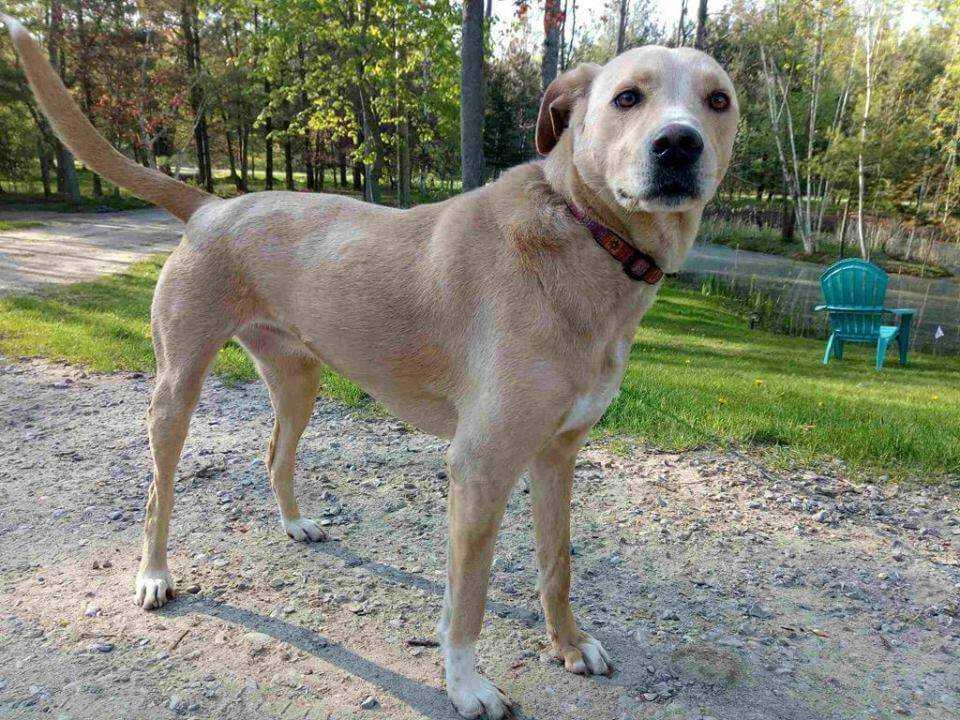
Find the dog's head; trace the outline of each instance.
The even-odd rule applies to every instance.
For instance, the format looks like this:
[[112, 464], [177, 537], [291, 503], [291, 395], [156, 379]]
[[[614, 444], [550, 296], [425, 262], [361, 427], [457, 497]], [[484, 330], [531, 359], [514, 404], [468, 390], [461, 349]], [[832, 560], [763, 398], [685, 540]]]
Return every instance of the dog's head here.
[[736, 94], [727, 74], [713, 58], [694, 49], [650, 46], [627, 51], [603, 66], [588, 64], [576, 67], [554, 80], [545, 91], [538, 116], [536, 143], [539, 153], [547, 155], [559, 142], [583, 183], [616, 214], [679, 212], [699, 209], [712, 198], [729, 164], [739, 116]]

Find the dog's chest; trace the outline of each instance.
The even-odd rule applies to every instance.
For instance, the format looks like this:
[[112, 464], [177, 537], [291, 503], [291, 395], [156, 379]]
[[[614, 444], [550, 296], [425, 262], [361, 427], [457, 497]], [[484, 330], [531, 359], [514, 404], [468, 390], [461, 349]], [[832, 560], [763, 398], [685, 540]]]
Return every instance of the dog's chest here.
[[590, 386], [582, 393], [575, 398], [560, 428], [561, 433], [576, 430], [586, 430], [597, 422], [618, 393], [624, 372], [630, 345], [628, 341], [622, 340], [614, 343], [608, 348], [600, 369]]

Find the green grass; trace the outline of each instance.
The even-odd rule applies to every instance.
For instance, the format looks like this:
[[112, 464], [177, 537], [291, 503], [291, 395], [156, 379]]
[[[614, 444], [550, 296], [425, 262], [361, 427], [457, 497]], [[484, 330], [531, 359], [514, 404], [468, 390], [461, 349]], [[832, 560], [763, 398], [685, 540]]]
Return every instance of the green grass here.
[[[841, 255], [839, 245], [832, 241], [832, 235], [821, 235], [815, 252], [809, 255], [804, 254], [802, 245], [799, 241], [790, 243], [784, 242], [779, 231], [768, 227], [759, 228], [754, 225], [740, 222], [724, 222], [713, 220], [705, 220], [702, 225], [699, 237], [701, 241], [749, 251], [786, 256], [799, 261], [828, 265], [839, 259]], [[904, 274], [922, 277], [949, 277], [953, 275], [948, 270], [932, 262], [920, 262], [904, 260], [881, 254], [870, 259], [891, 274]], [[858, 248], [848, 244], [844, 249], [843, 257], [857, 257]]]
[[[0, 352], [8, 356], [39, 356], [80, 365], [96, 371], [154, 371], [155, 364], [149, 328], [150, 306], [154, 287], [164, 258], [157, 258], [133, 265], [124, 273], [54, 289], [42, 295], [0, 297]], [[248, 381], [258, 377], [255, 368], [246, 353], [232, 341], [218, 354], [213, 371], [230, 382]], [[367, 398], [357, 387], [331, 372], [326, 372], [323, 379], [323, 392], [354, 406], [364, 404]]]
[[895, 474], [957, 474], [960, 466], [960, 359], [911, 353], [909, 366], [900, 368], [891, 355], [883, 372], [873, 371], [873, 352], [866, 346], [847, 345], [844, 360], [820, 365], [825, 342], [749, 329], [743, 311], [736, 304], [690, 290], [667, 287], [639, 329], [621, 393], [606, 414], [599, 428], [605, 432], [629, 434], [654, 445], [670, 449], [730, 443], [761, 447], [785, 459], [803, 463], [837, 457], [856, 469]]
[[[870, 348], [849, 345], [844, 360], [820, 366], [824, 342], [748, 329], [745, 309], [734, 302], [669, 284], [639, 330], [620, 395], [599, 424], [597, 434], [626, 437], [670, 450], [731, 443], [760, 449], [787, 462], [809, 463], [837, 457], [853, 469], [896, 476], [913, 475], [924, 477], [960, 472], [960, 359], [914, 353], [909, 366], [901, 369], [893, 360], [882, 373], [874, 372]], [[8, 356], [42, 356], [102, 371], [135, 370], [151, 372], [154, 365], [149, 333], [149, 305], [162, 259], [139, 263], [123, 274], [52, 290], [44, 295], [0, 298], [0, 352]], [[232, 343], [219, 353], [214, 371], [232, 382], [255, 378], [253, 365], [239, 347]], [[321, 391], [354, 407], [370, 402], [356, 386], [327, 371]]]
[[41, 223], [30, 221], [14, 221], [0, 220], [0, 232], [5, 231], [9, 231], [34, 227], [39, 226]]

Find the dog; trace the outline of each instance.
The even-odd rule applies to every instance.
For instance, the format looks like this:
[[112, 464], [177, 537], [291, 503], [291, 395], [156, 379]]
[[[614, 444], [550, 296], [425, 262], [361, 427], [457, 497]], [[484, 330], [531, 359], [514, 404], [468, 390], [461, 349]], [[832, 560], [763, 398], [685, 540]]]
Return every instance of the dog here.
[[569, 672], [610, 675], [614, 665], [601, 643], [580, 629], [570, 607], [570, 501], [576, 454], [618, 390], [636, 328], [657, 294], [664, 273], [677, 272], [698, 230], [703, 207], [712, 198], [730, 162], [740, 112], [731, 80], [715, 60], [698, 51], [650, 46], [627, 51], [603, 66], [583, 64], [556, 78], [544, 92], [536, 127], [537, 160], [505, 172], [493, 183], [439, 203], [400, 210], [324, 194], [261, 192], [224, 201], [130, 160], [112, 148], [85, 119], [27, 31], [12, 19], [6, 22], [36, 98], [58, 136], [88, 167], [138, 196], [167, 209], [187, 224], [183, 238], [162, 269], [151, 308], [157, 375], [147, 420], [155, 473], [147, 503], [141, 566], [136, 578], [136, 602], [147, 609], [163, 606], [174, 592], [166, 551], [176, 467], [202, 383], [217, 351], [233, 337], [249, 352], [268, 387], [276, 418], [266, 460], [284, 531], [299, 542], [325, 539], [319, 524], [302, 516], [292, 488], [297, 443], [312, 413], [322, 363], [352, 379], [404, 421], [449, 440], [449, 532], [446, 591], [439, 626], [447, 693], [462, 717], [510, 717], [512, 701], [476, 669], [475, 646], [481, 629], [493, 547], [509, 494], [521, 474], [529, 469], [543, 612], [552, 650]]

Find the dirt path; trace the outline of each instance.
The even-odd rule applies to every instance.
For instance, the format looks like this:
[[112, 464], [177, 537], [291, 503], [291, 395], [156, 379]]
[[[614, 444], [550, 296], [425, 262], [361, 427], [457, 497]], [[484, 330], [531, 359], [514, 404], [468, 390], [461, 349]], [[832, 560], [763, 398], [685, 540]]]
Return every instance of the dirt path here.
[[[96, 376], [39, 362], [3, 362], [0, 376], [0, 718], [420, 718], [454, 720], [442, 689], [438, 650], [408, 645], [410, 639], [431, 638], [442, 596], [446, 490], [442, 443], [386, 420], [368, 418], [327, 401], [319, 403], [300, 450], [300, 505], [327, 525], [333, 540], [312, 547], [291, 542], [281, 533], [260, 457], [273, 421], [260, 384], [229, 388], [212, 378], [204, 392], [182, 463], [171, 537], [171, 567], [183, 595], [162, 611], [148, 614], [133, 606], [131, 591], [150, 464], [142, 425], [151, 379], [134, 375]], [[517, 488], [496, 553], [491, 598], [480, 651], [483, 666], [523, 707], [524, 717], [545, 720], [648, 718], [683, 720], [955, 718], [960, 711], [960, 529], [956, 488], [918, 490], [851, 482], [810, 472], [769, 477], [741, 457], [707, 450], [677, 456], [642, 447], [617, 455], [596, 444], [585, 450], [577, 468], [573, 536], [576, 610], [583, 626], [602, 639], [618, 663], [614, 678], [582, 679], [539, 657], [545, 640], [538, 604], [528, 497]]]
[[0, 212], [0, 219], [39, 222], [40, 226], [0, 232], [0, 294], [29, 292], [51, 284], [61, 284], [89, 280], [99, 276], [121, 271], [132, 263], [156, 253], [173, 250], [179, 240], [183, 225], [168, 213], [158, 209], [96, 214], [71, 214], [48, 212]]

